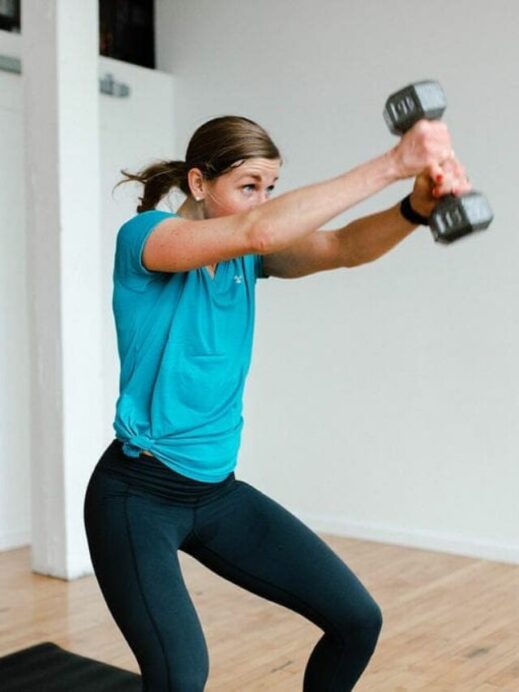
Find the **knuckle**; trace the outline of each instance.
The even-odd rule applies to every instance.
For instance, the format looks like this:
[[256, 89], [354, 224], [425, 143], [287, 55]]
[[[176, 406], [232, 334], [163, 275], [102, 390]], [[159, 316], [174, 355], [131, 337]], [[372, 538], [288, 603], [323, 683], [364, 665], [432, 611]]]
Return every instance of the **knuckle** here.
[[415, 128], [416, 134], [419, 136], [423, 136], [429, 131], [429, 127], [430, 121], [429, 121], [425, 119], [421, 119], [416, 123]]

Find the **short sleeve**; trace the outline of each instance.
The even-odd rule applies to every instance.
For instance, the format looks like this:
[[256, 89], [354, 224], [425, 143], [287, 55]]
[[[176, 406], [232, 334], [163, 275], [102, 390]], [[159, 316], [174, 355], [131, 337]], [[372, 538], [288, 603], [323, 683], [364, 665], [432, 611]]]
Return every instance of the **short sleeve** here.
[[121, 226], [117, 236], [114, 267], [114, 279], [119, 281], [128, 288], [135, 290], [143, 290], [154, 278], [162, 277], [163, 273], [150, 271], [142, 264], [142, 253], [146, 240], [157, 225], [166, 218], [177, 216], [173, 213], [157, 210], [149, 210], [133, 217]]
[[264, 269], [263, 256], [261, 255], [254, 255], [255, 275], [256, 279], [268, 279], [269, 275], [265, 273]]

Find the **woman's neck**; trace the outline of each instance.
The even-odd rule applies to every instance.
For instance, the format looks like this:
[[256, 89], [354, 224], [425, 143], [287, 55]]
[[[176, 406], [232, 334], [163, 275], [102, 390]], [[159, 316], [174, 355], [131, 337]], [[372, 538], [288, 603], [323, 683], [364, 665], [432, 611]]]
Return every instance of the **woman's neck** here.
[[176, 213], [183, 218], [194, 220], [202, 220], [205, 218], [202, 205], [194, 201], [193, 197], [188, 197], [184, 202], [179, 208]]

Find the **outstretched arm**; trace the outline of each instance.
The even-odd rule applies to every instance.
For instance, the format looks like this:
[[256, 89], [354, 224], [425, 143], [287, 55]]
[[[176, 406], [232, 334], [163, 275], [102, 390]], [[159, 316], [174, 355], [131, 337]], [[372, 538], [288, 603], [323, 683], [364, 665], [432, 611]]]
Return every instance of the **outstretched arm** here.
[[[318, 272], [345, 267], [355, 267], [375, 260], [387, 253], [418, 227], [401, 217], [398, 204], [389, 209], [360, 218], [335, 231], [316, 231], [297, 243], [282, 251], [264, 256], [263, 261], [265, 274], [282, 278], [297, 278]], [[428, 174], [423, 173], [416, 178], [411, 198], [411, 207], [424, 216], [429, 216], [439, 197], [449, 193], [462, 194], [470, 190], [471, 186], [466, 177], [464, 167], [454, 158], [444, 164], [442, 177], [433, 182]]]
[[335, 231], [316, 231], [287, 249], [263, 257], [264, 272], [268, 275], [283, 278], [299, 278], [318, 272], [347, 267], [354, 267], [374, 260], [386, 253], [411, 233], [417, 227], [404, 219], [399, 212], [399, 204], [384, 211], [360, 218]]

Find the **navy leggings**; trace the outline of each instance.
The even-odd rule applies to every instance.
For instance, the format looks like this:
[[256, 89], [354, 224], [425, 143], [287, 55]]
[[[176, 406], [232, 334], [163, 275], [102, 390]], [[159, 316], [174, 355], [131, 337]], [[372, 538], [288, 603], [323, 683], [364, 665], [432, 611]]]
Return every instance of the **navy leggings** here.
[[297, 612], [324, 631], [309, 658], [304, 675], [303, 692], [346, 692], [352, 689], [368, 663], [377, 642], [382, 622], [380, 609], [356, 577], [324, 541], [286, 509], [247, 483], [236, 479], [233, 473], [220, 483], [199, 482], [176, 473], [155, 458], [143, 455], [135, 459], [124, 455], [120, 441], [114, 440], [103, 454], [90, 479], [85, 500], [85, 522], [90, 552], [95, 573], [108, 607], [139, 663], [145, 692], [203, 692], [209, 674], [209, 656], [201, 624], [181, 573], [177, 550], [182, 550], [222, 577], [255, 594]]

